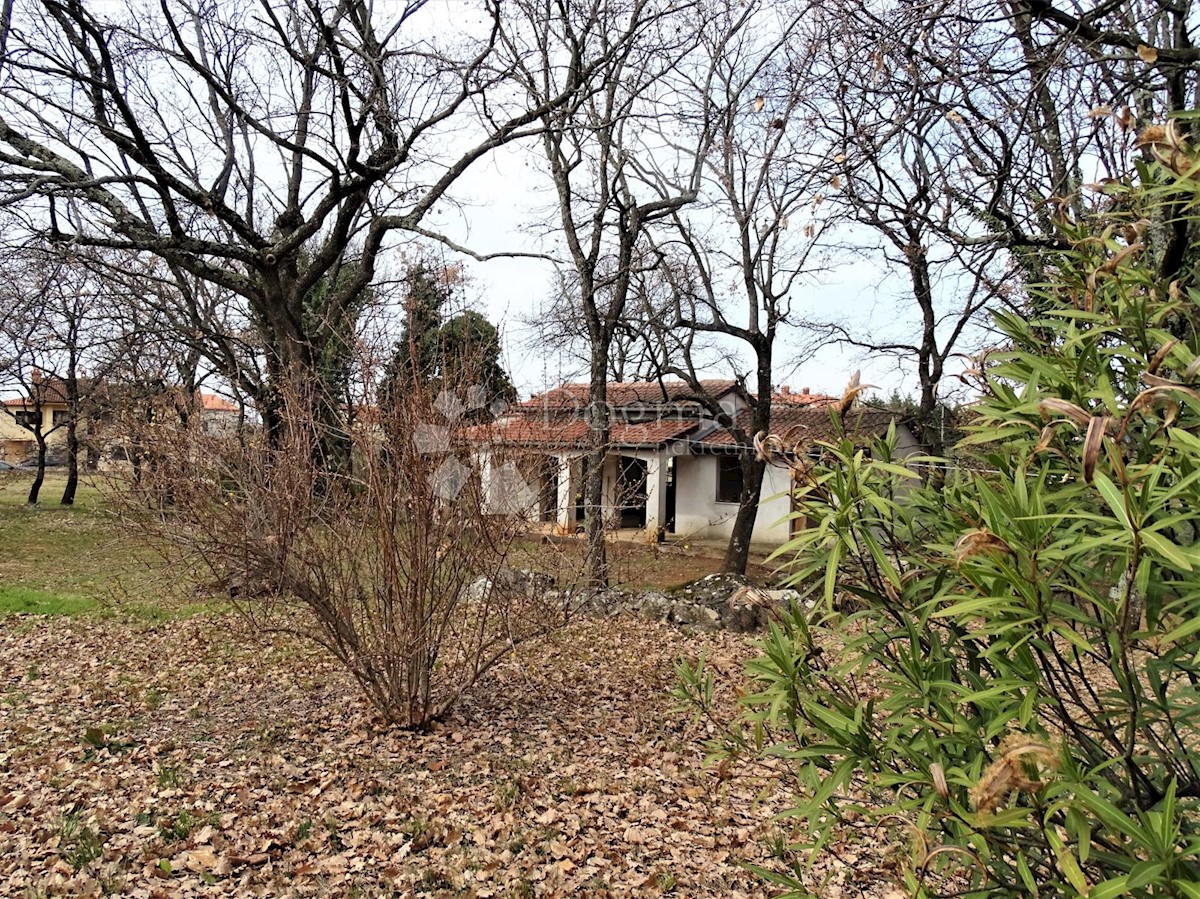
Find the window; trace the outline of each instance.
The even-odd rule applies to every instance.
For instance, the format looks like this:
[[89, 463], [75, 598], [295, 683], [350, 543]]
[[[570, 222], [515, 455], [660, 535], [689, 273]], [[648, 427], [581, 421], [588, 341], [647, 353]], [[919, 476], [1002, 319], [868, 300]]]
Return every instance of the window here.
[[14, 413], [14, 419], [16, 424], [22, 427], [33, 429], [37, 427], [39, 423], [39, 416], [37, 410], [19, 410]]
[[716, 495], [716, 501], [722, 503], [739, 503], [743, 486], [743, 476], [740, 457], [732, 456], [718, 456], [718, 481]]
[[68, 420], [68, 412], [65, 410], [54, 410], [52, 413], [52, 424], [54, 427], [65, 426]]

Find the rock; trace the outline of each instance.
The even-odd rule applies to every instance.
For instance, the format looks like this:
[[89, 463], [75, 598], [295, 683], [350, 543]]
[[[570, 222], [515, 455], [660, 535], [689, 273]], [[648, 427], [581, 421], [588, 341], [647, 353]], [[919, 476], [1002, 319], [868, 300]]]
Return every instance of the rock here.
[[492, 578], [480, 577], [467, 588], [467, 599], [473, 602], [483, 601], [494, 590], [512, 591], [514, 595], [539, 595], [548, 603], [562, 607], [569, 615], [587, 615], [601, 617], [632, 613], [650, 619], [705, 631], [724, 629], [739, 633], [748, 633], [763, 629], [773, 614], [786, 609], [788, 602], [799, 600], [799, 594], [791, 590], [767, 590], [754, 586], [749, 579], [738, 575], [714, 574], [670, 591], [651, 591], [640, 594], [617, 588], [569, 590], [552, 590], [553, 578], [525, 569], [501, 569]]
[[636, 603], [638, 610], [644, 617], [659, 620], [669, 620], [674, 602], [663, 592], [650, 592], [643, 595]]
[[767, 610], [757, 606], [744, 606], [736, 607], [731, 604], [726, 607], [719, 617], [722, 627], [736, 633], [749, 633], [764, 628], [769, 617]]
[[467, 587], [466, 598], [468, 602], [480, 603], [490, 596], [493, 590], [499, 590], [512, 597], [526, 597], [549, 591], [556, 582], [552, 576], [521, 568], [499, 568], [492, 577], [480, 576]]
[[466, 601], [470, 603], [481, 603], [490, 593], [492, 586], [492, 580], [486, 577], [479, 577], [466, 588], [465, 595]]
[[616, 588], [598, 589], [592, 588], [578, 591], [570, 597], [569, 608], [573, 613], [605, 616], [617, 614], [635, 608], [634, 596], [627, 591]]
[[676, 602], [672, 608], [669, 620], [677, 624], [696, 627], [702, 630], [711, 631], [719, 629], [722, 623], [721, 615], [715, 610], [699, 604]]
[[706, 576], [672, 591], [672, 596], [677, 599], [713, 608], [723, 607], [732, 595], [743, 588], [751, 585], [751, 581], [745, 576], [733, 574], [717, 573]]

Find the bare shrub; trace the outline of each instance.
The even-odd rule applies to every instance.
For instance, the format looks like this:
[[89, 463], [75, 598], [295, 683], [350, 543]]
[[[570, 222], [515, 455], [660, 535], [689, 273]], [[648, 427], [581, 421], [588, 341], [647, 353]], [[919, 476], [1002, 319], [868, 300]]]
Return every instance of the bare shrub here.
[[287, 426], [273, 447], [261, 440], [242, 443], [206, 436], [195, 428], [168, 428], [154, 436], [161, 462], [135, 482], [127, 507], [175, 559], [207, 574], [256, 630], [295, 634], [324, 646], [351, 673], [375, 708], [393, 725], [421, 728], [445, 713], [480, 677], [521, 642], [545, 633], [563, 621], [563, 612], [538, 585], [526, 590], [489, 588], [503, 582], [510, 550], [526, 524], [518, 514], [494, 514], [469, 451], [468, 435], [479, 439], [479, 427], [444, 404], [448, 394], [435, 401], [417, 388], [382, 405], [357, 408], [347, 435], [354, 451], [351, 471], [333, 473], [319, 464], [320, 425], [305, 410], [314, 407], [296, 390], [286, 400]]

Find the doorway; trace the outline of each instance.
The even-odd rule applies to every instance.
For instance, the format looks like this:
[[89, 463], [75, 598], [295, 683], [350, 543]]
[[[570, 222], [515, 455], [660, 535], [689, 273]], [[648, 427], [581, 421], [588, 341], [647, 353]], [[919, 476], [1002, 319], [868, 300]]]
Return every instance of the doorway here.
[[647, 518], [647, 462], [643, 459], [621, 456], [619, 459], [617, 485], [617, 505], [619, 512], [619, 528], [645, 528]]

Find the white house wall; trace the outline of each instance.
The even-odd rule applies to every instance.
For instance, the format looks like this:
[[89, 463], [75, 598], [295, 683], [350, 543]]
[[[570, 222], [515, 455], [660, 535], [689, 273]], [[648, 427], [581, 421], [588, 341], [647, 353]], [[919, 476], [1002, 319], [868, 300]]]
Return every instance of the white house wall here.
[[[731, 536], [738, 509], [738, 503], [715, 503], [718, 478], [718, 456], [709, 455], [676, 457], [675, 530], [676, 536], [709, 539], [726, 539]], [[790, 511], [790, 475], [787, 469], [769, 466], [765, 472], [760, 504], [752, 536], [753, 543], [780, 544], [788, 539], [788, 522], [784, 519]]]

